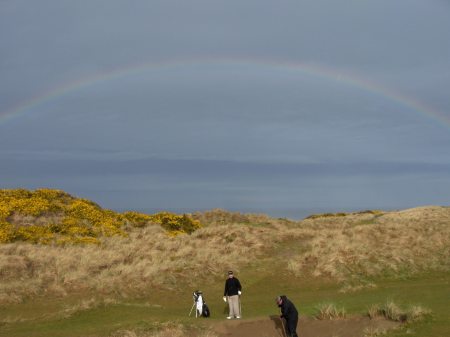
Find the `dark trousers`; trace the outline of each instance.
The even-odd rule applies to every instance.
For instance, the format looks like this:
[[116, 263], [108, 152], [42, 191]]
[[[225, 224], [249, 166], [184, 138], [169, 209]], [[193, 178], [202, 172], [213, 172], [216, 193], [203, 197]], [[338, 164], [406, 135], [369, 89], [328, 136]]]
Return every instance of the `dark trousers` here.
[[286, 319], [286, 324], [285, 328], [287, 337], [298, 337], [296, 330], [296, 329], [298, 322], [298, 317], [294, 318]]

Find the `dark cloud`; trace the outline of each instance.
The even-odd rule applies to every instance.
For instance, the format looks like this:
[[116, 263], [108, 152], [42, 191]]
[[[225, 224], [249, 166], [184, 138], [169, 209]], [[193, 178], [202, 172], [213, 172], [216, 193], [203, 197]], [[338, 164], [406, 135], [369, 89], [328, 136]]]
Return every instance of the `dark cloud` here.
[[[178, 0], [124, 2], [116, 0], [76, 1], [32, 1], [0, 1], [0, 157], [0, 179], [3, 187], [58, 187], [103, 202], [106, 207], [151, 209], [161, 207], [176, 209], [222, 207], [234, 209], [295, 213], [295, 209], [326, 209], [379, 206], [395, 208], [432, 203], [443, 203], [448, 200], [450, 127], [433, 116], [432, 112], [450, 120], [448, 88], [450, 84], [450, 9], [446, 1], [329, 1], [302, 2]], [[320, 76], [270, 64], [299, 63], [323, 66], [360, 79], [356, 85], [335, 77]], [[107, 80], [99, 75], [145, 62], [169, 62], [179, 60], [176, 66], [131, 72]], [[2, 122], [1, 117], [34, 97], [41, 97], [17, 118]], [[401, 99], [391, 99], [403, 95], [428, 107], [419, 111]], [[65, 92], [68, 84], [87, 78], [99, 79], [84, 85]], [[372, 90], [363, 82], [377, 82], [390, 97]], [[46, 93], [59, 91], [64, 94], [46, 98]], [[214, 61], [191, 63], [183, 61], [192, 59]], [[235, 61], [215, 61], [224, 58]]]

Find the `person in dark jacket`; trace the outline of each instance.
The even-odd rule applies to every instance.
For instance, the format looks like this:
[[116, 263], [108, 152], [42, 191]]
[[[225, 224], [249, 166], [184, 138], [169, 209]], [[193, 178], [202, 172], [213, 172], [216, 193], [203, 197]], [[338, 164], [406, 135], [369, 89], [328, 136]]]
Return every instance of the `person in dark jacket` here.
[[223, 300], [229, 304], [229, 315], [226, 319], [237, 318], [237, 319], [241, 318], [240, 297], [242, 289], [241, 285], [238, 279], [234, 277], [233, 271], [228, 271], [228, 277], [225, 283], [225, 286]]
[[287, 337], [298, 337], [296, 330], [298, 322], [298, 312], [295, 306], [285, 295], [280, 295], [282, 296], [277, 296], [276, 300], [277, 306], [281, 308], [281, 313], [280, 318], [282, 319], [284, 318], [286, 322], [285, 327]]

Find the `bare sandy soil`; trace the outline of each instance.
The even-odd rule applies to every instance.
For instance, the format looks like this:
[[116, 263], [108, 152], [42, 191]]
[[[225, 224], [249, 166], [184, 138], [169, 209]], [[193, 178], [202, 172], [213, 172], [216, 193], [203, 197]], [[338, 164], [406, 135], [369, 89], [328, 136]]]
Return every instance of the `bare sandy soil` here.
[[[330, 320], [318, 320], [307, 317], [301, 317], [297, 329], [298, 337], [363, 337], [365, 334], [370, 336], [370, 332], [388, 330], [399, 326], [399, 323], [382, 319], [371, 319], [367, 317], [351, 317], [346, 319]], [[270, 316], [270, 317], [247, 320], [239, 320], [225, 321], [215, 325], [213, 328], [220, 337], [285, 337], [281, 321], [278, 316]]]

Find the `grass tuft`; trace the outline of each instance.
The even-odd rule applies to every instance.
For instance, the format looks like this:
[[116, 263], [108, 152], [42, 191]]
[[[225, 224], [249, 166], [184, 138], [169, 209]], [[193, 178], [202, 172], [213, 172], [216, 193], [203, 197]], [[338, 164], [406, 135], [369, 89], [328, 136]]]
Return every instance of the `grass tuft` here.
[[422, 307], [418, 305], [411, 306], [407, 309], [400, 308], [397, 304], [390, 300], [383, 305], [375, 304], [368, 308], [368, 316], [372, 319], [378, 317], [384, 317], [389, 320], [401, 322], [408, 322], [408, 323], [420, 321], [427, 317], [431, 316], [431, 310]]
[[316, 308], [316, 312], [315, 316], [317, 319], [324, 320], [328, 320], [341, 319], [346, 317], [346, 312], [344, 308], [337, 308], [335, 304], [333, 303], [320, 303]]
[[368, 327], [363, 330], [363, 337], [375, 337], [379, 336], [386, 335], [387, 331], [383, 329], [374, 328], [372, 327]]

